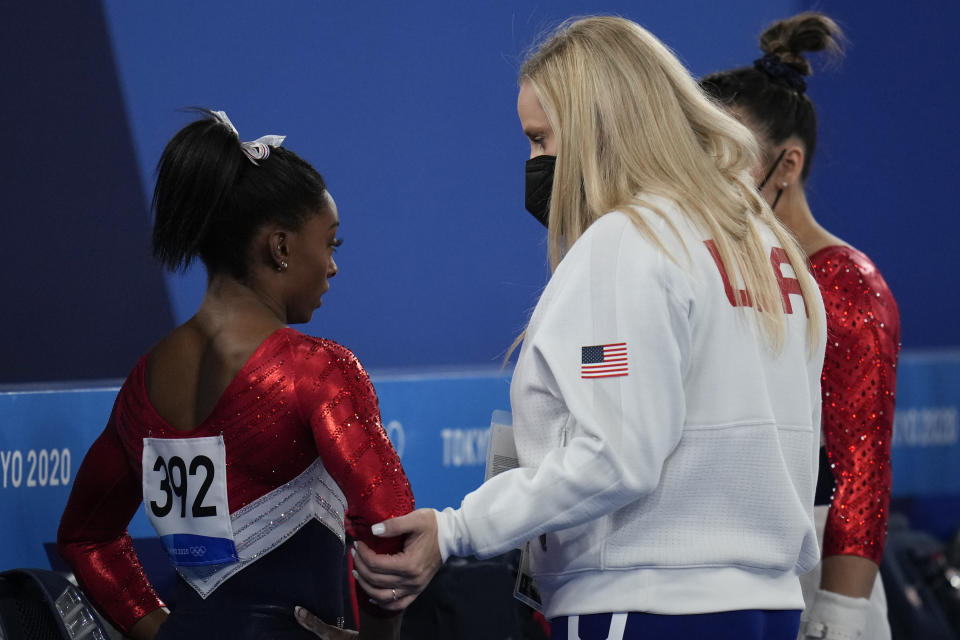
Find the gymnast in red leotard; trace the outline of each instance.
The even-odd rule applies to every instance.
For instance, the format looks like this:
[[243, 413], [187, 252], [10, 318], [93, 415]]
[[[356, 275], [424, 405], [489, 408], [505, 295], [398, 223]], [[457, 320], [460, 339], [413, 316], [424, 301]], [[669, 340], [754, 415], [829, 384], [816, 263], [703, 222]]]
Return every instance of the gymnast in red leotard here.
[[762, 159], [756, 173], [759, 187], [781, 221], [792, 231], [807, 254], [812, 272], [821, 289], [826, 310], [828, 335], [822, 379], [822, 449], [815, 515], [823, 549], [821, 565], [801, 578], [806, 606], [799, 638], [890, 639], [884, 593], [877, 571], [884, 549], [891, 485], [890, 452], [894, 412], [895, 370], [900, 344], [899, 314], [893, 295], [871, 259], [822, 227], [812, 215], [804, 189], [817, 139], [815, 107], [805, 91], [811, 68], [803, 54], [807, 51], [838, 50], [843, 37], [837, 25], [825, 15], [809, 11], [771, 25], [761, 34], [760, 45], [764, 55], [750, 67], [710, 74], [700, 84], [753, 130], [760, 144]]
[[[134, 638], [314, 638], [294, 619], [294, 607], [301, 604], [333, 627], [340, 626], [350, 597], [346, 592], [344, 531], [387, 552], [399, 549], [400, 541], [371, 536], [370, 525], [413, 510], [413, 496], [401, 464], [382, 427], [375, 392], [363, 367], [348, 349], [332, 341], [309, 337], [286, 326], [308, 321], [338, 270], [332, 255], [337, 245], [338, 210], [318, 172], [272, 136], [242, 143], [225, 113], [204, 111], [206, 118], [187, 125], [170, 141], [161, 159], [155, 195], [154, 253], [167, 268], [179, 268], [199, 256], [209, 273], [207, 294], [194, 317], [170, 333], [136, 364], [120, 391], [106, 428], [84, 458], [61, 523], [57, 542], [83, 589], [108, 619]], [[144, 574], [125, 528], [142, 501], [179, 574], [176, 610], [169, 614]], [[401, 618], [361, 597], [359, 622], [364, 638], [395, 638]]]

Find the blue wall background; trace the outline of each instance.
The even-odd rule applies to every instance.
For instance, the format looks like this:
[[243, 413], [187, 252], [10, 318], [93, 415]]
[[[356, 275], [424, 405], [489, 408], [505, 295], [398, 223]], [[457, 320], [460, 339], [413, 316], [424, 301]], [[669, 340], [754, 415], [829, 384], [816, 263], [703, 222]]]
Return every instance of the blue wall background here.
[[[493, 364], [522, 328], [547, 274], [543, 231], [523, 209], [523, 166], [528, 150], [516, 117], [516, 75], [523, 53], [537, 34], [570, 15], [601, 10], [597, 2], [401, 3], [355, 3], [346, 7], [314, 2], [232, 3], [229, 12], [219, 3], [145, 6], [120, 0], [105, 3], [144, 184], [150, 184], [152, 168], [167, 139], [185, 121], [174, 109], [185, 104], [210, 104], [226, 109], [243, 135], [251, 139], [268, 132], [287, 133], [289, 148], [303, 152], [324, 173], [340, 206], [345, 243], [338, 259], [341, 269], [326, 305], [307, 331], [328, 335], [348, 344], [369, 367]], [[687, 1], [669, 7], [637, 9], [635, 2], [607, 2], [602, 9], [643, 19], [683, 55], [714, 63], [717, 51], [737, 51], [749, 58], [752, 36], [741, 20], [746, 13], [760, 21], [789, 9], [790, 3], [742, 4], [740, 11], [700, 8], [704, 3]], [[167, 279], [177, 320], [188, 318], [202, 292], [202, 274]], [[711, 44], [700, 35], [714, 31]]]
[[[7, 236], [11, 241], [0, 255], [12, 301], [0, 322], [9, 339], [0, 348], [0, 381], [122, 377], [137, 357], [165, 331], [190, 315], [203, 293], [204, 276], [199, 270], [165, 278], [149, 259], [149, 202], [156, 160], [169, 137], [190, 119], [179, 108], [202, 104], [227, 110], [246, 139], [276, 132], [324, 173], [341, 208], [345, 244], [340, 254], [341, 271], [324, 307], [306, 330], [345, 342], [372, 368], [494, 365], [522, 326], [547, 276], [543, 231], [522, 208], [525, 148], [515, 113], [516, 71], [523, 52], [536, 35], [569, 15], [612, 11], [641, 21], [671, 46], [697, 75], [751, 61], [757, 54], [755, 37], [764, 24], [805, 7], [805, 3], [778, 1], [640, 3], [628, 2], [352, 3], [348, 6], [304, 0], [214, 2], [89, 0], [66, 4], [44, 0], [10, 6], [3, 28], [3, 72], [18, 99], [4, 101], [0, 113], [16, 153], [0, 154]], [[959, 231], [945, 187], [955, 162], [946, 149], [957, 133], [929, 118], [911, 117], [922, 88], [936, 77], [919, 33], [910, 33], [894, 72], [880, 86], [869, 79], [884, 72], [878, 61], [891, 58], [884, 33], [902, 22], [900, 13], [863, 10], [853, 3], [836, 5], [855, 43], [845, 66], [811, 81], [811, 93], [820, 104], [826, 128], [812, 188], [824, 220], [876, 257], [902, 302], [906, 347], [957, 345], [950, 321], [958, 303], [946, 298], [933, 315], [918, 290], [952, 272], [953, 256], [930, 248]], [[911, 8], [912, 21], [933, 28], [959, 13], [956, 7], [934, 2]], [[936, 215], [941, 227], [936, 238], [900, 218], [909, 197], [911, 218]], [[930, 96], [948, 109], [947, 88]]]
[[[305, 331], [343, 341], [371, 368], [494, 365], [523, 324], [548, 274], [543, 231], [522, 209], [525, 148], [515, 113], [516, 71], [526, 47], [545, 29], [574, 14], [618, 13], [642, 22], [674, 49], [696, 75], [751, 62], [757, 56], [756, 37], [764, 24], [815, 4], [786, 0], [650, 3], [589, 1], [517, 2], [326, 3], [309, 0], [166, 1], [83, 0], [69, 4], [40, 0], [5, 7], [0, 68], [12, 99], [0, 105], [9, 152], [0, 155], [7, 248], [0, 255], [7, 301], [0, 327], [9, 338], [0, 347], [0, 382], [120, 377], [161, 334], [191, 315], [205, 288], [201, 269], [165, 277], [149, 259], [149, 203], [156, 161], [166, 141], [191, 118], [177, 110], [193, 104], [225, 109], [246, 139], [277, 132], [324, 173], [341, 208], [345, 244], [339, 256], [341, 270], [325, 305]], [[941, 75], [958, 56], [943, 51], [960, 16], [960, 4], [934, 0], [904, 9], [892, 1], [816, 3], [843, 22], [853, 45], [839, 69], [817, 72], [809, 91], [820, 107], [823, 134], [810, 188], [814, 209], [825, 224], [874, 257], [900, 301], [905, 348], [960, 346], [954, 325], [960, 301], [940, 291], [957, 277], [952, 241], [960, 230], [952, 184], [960, 135], [950, 119], [957, 89]]]
[[107, 26], [96, 3], [39, 1], [27, 3], [4, 2], [0, 14], [0, 69], [3, 97], [0, 101], [0, 129], [3, 137], [0, 172], [3, 249], [0, 254], [2, 304], [0, 317], [0, 382], [101, 378], [123, 375], [139, 353], [172, 326], [173, 319], [163, 279], [144, 247], [150, 232], [144, 188], [135, 161], [123, 94], [118, 84]]
[[960, 342], [955, 318], [960, 314], [960, 299], [953, 292], [958, 281], [957, 239], [960, 234], [960, 205], [954, 192], [960, 163], [955, 152], [960, 142], [956, 113], [960, 90], [953, 79], [960, 55], [952, 44], [960, 17], [960, 3], [949, 0], [928, 0], [907, 5], [893, 0], [804, 2], [804, 8], [820, 8], [840, 21], [851, 42], [846, 57], [836, 70], [821, 70], [807, 83], [820, 112], [820, 141], [808, 189], [811, 206], [821, 223], [871, 256], [883, 273], [900, 305], [904, 349], [956, 347]]

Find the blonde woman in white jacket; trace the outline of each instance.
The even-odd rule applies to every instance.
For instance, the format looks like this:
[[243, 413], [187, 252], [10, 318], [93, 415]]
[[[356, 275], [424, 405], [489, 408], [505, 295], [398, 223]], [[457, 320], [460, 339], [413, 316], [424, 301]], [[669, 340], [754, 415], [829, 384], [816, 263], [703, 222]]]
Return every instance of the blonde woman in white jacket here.
[[510, 390], [520, 468], [499, 474], [465, 497], [459, 509], [423, 510], [375, 526], [374, 533], [409, 536], [402, 554], [381, 557], [358, 543], [355, 556], [359, 584], [384, 607], [401, 608], [413, 601], [445, 559], [453, 555], [493, 556], [532, 540], [533, 566], [554, 638], [685, 637], [795, 639], [803, 602], [798, 576], [817, 564], [818, 550], [812, 512], [819, 446], [820, 376], [825, 338], [823, 302], [796, 245], [755, 190], [749, 172], [757, 153], [751, 133], [703, 96], [696, 83], [668, 49], [642, 27], [621, 18], [597, 17], [566, 22], [531, 55], [521, 70], [518, 114], [532, 150], [527, 168], [527, 207], [548, 226], [552, 276], [527, 326]]

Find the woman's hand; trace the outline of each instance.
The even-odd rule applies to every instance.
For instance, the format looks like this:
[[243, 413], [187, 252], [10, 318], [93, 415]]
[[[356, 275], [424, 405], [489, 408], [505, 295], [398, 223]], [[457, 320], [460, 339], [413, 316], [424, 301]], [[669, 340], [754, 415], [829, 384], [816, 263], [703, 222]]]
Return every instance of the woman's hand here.
[[437, 534], [437, 522], [435, 512], [431, 509], [418, 509], [410, 513], [373, 526], [372, 530], [376, 535], [384, 537], [405, 536], [403, 551], [397, 554], [377, 554], [361, 542], [356, 541], [354, 554], [355, 576], [358, 583], [370, 597], [372, 602], [386, 610], [399, 611], [407, 607], [423, 591], [442, 564]]
[[320, 638], [324, 640], [353, 640], [359, 637], [358, 632], [350, 630], [340, 629], [325, 623], [312, 613], [302, 607], [298, 606], [294, 610], [295, 617], [299, 624], [306, 629], [312, 632]]

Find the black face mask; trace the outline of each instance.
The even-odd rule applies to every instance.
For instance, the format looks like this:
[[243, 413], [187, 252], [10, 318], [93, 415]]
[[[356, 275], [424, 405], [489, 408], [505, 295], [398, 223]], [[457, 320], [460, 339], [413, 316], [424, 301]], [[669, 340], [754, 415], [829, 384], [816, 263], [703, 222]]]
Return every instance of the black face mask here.
[[526, 163], [525, 204], [526, 208], [544, 227], [548, 227], [549, 211], [549, 201], [552, 191], [556, 156], [541, 155], [530, 159]]
[[[780, 153], [763, 179], [757, 186], [758, 193], [761, 191], [772, 176], [785, 154], [786, 149], [783, 149]], [[771, 206], [771, 210], [774, 210], [783, 192], [783, 189], [778, 189], [777, 194]]]

